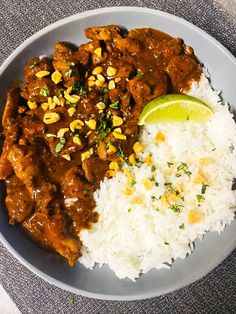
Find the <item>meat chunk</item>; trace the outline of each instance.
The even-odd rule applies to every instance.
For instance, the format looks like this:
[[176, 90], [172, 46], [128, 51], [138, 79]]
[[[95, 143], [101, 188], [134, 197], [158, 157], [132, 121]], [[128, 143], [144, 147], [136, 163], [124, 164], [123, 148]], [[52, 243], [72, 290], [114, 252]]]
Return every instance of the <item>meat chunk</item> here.
[[85, 173], [85, 176], [88, 181], [94, 184], [95, 188], [99, 186], [100, 181], [104, 178], [106, 172], [109, 168], [109, 161], [104, 161], [100, 159], [97, 157], [92, 157], [88, 159], [83, 160], [82, 167]]
[[50, 78], [46, 77], [38, 78], [36, 77], [24, 85], [21, 92], [21, 96], [27, 100], [38, 102], [40, 103], [47, 102], [48, 95], [49, 96], [51, 96], [58, 95], [59, 91], [59, 89], [53, 82]]
[[148, 43], [150, 49], [154, 49], [157, 53], [158, 51], [159, 57], [160, 57], [165, 59], [165, 63], [168, 63], [170, 59], [181, 54], [183, 51], [182, 40], [178, 38], [173, 38], [171, 39], [159, 41], [152, 39], [149, 40]]
[[83, 176], [82, 171], [76, 167], [73, 167], [66, 173], [64, 178], [62, 182], [62, 187], [64, 195], [68, 198], [77, 198], [81, 200], [85, 200], [90, 192], [91, 195], [92, 191], [92, 186], [87, 182]]
[[140, 41], [136, 40], [137, 39], [125, 38], [119, 37], [114, 39], [114, 44], [117, 49], [123, 52], [138, 53], [141, 49], [141, 45]]
[[51, 72], [53, 71], [52, 62], [48, 58], [42, 57], [44, 58], [39, 58], [35, 57], [30, 60], [25, 67], [24, 71], [24, 75], [25, 79], [27, 82], [31, 80], [36, 76], [34, 75], [40, 71], [46, 71]]
[[32, 211], [33, 207], [33, 203], [31, 198], [26, 188], [22, 182], [14, 175], [8, 180], [7, 185], [7, 195], [5, 200], [9, 215], [10, 218], [9, 223], [12, 224], [23, 222], [27, 217], [29, 217]]
[[2, 124], [3, 128], [7, 128], [10, 123], [11, 125], [13, 121], [14, 122], [17, 116], [18, 112], [18, 108], [20, 101], [20, 93], [19, 89], [15, 88], [9, 91], [7, 95], [7, 100], [5, 106], [4, 113], [3, 111]]
[[45, 225], [45, 230], [47, 238], [49, 241], [51, 245], [55, 250], [57, 252], [61, 255], [66, 258], [70, 266], [73, 266], [80, 255], [81, 242], [77, 239], [67, 234], [65, 217], [60, 213], [56, 213], [49, 217], [48, 217], [47, 221]]
[[85, 29], [85, 36], [90, 39], [95, 40], [101, 40], [105, 41], [112, 40], [117, 37], [119, 37], [120, 27], [116, 25], [107, 25], [109, 26], [105, 26], [88, 28]]
[[175, 92], [182, 92], [187, 83], [194, 78], [198, 80], [201, 74], [201, 66], [192, 58], [188, 56], [184, 55], [179, 55], [181, 56], [176, 56], [171, 59], [166, 70], [170, 77], [172, 86]]

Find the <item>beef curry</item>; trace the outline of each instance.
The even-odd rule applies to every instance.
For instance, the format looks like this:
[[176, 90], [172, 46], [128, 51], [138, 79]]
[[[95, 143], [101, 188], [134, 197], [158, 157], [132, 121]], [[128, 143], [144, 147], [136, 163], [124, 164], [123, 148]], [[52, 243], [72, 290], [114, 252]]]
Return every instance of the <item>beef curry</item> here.
[[4, 141], [0, 161], [0, 178], [6, 182], [7, 195], [6, 200], [10, 224], [20, 224], [30, 237], [44, 247], [57, 252], [66, 258], [70, 265], [74, 265], [80, 254], [81, 243], [79, 234], [82, 229], [90, 228], [99, 218], [95, 210], [95, 202], [92, 194], [99, 186], [101, 179], [113, 177], [125, 161], [135, 165], [137, 160], [132, 147], [137, 141], [139, 117], [145, 105], [156, 97], [170, 93], [180, 93], [187, 90], [192, 80], [199, 80], [202, 70], [191, 47], [185, 45], [181, 39], [172, 37], [159, 31], [147, 28], [135, 29], [125, 32], [115, 25], [110, 26], [86, 28], [85, 35], [91, 40], [77, 48], [65, 43], [57, 43], [52, 59], [44, 57], [35, 57], [28, 62], [24, 71], [25, 82], [21, 88], [16, 88], [9, 91], [2, 120]]

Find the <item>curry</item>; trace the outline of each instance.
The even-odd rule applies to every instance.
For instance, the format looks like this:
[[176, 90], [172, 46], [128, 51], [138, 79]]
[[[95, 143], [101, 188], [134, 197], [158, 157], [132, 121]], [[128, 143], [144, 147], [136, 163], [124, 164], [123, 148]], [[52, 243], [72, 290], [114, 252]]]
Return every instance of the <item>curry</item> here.
[[188, 89], [192, 81], [200, 78], [202, 69], [191, 47], [185, 45], [181, 39], [172, 37], [160, 31], [148, 28], [134, 29], [126, 32], [116, 25], [87, 28], [84, 33], [90, 41], [77, 47], [64, 43], [57, 43], [52, 58], [36, 57], [27, 62], [24, 72], [25, 83], [20, 87], [9, 91], [2, 120], [4, 141], [0, 161], [0, 179], [5, 180], [7, 192], [6, 201], [10, 224], [20, 224], [30, 237], [45, 248], [55, 251], [67, 259], [72, 267], [81, 254], [80, 230], [92, 227], [98, 220], [93, 193], [99, 186], [101, 179], [113, 177], [125, 162], [138, 166], [139, 161], [133, 151], [133, 147], [137, 142], [139, 117], [145, 105], [154, 98], [171, 93], [180, 93]]

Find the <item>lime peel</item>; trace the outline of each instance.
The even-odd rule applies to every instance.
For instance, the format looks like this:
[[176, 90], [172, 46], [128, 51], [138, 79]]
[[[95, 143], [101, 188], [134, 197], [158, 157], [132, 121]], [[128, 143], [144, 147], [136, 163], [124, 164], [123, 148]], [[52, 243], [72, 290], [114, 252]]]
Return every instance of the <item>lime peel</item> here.
[[206, 104], [202, 101], [194, 97], [188, 95], [180, 94], [168, 94], [157, 98], [148, 103], [144, 108], [140, 116], [138, 124], [140, 125], [149, 124], [153, 124], [159, 122], [177, 122], [190, 121], [200, 123], [206, 122], [212, 115], [213, 113], [212, 109]]

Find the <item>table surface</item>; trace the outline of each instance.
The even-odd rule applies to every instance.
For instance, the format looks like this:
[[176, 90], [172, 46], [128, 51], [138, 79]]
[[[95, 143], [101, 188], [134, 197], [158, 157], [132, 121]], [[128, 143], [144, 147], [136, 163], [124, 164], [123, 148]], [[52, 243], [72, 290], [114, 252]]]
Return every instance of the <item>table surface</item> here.
[[[22, 265], [0, 244], [0, 283], [19, 309], [21, 313], [32, 313], [37, 314], [54, 313], [158, 313], [236, 313], [236, 250], [222, 263], [206, 276], [187, 287], [167, 295], [147, 300], [127, 302], [104, 301], [85, 298], [60, 289], [47, 283], [32, 273]], [[55, 1], [47, 0], [0, 0], [0, 65], [13, 50], [28, 37], [44, 27], [64, 17], [83, 11], [100, 7], [125, 5], [134, 6], [142, 6], [165, 11], [182, 17], [205, 30], [223, 44], [236, 56], [236, 4], [235, 0], [153, 0], [127, 0], [123, 1], [117, 0], [80, 0]], [[1, 299], [11, 302], [7, 295], [0, 288], [0, 314], [12, 314], [17, 312], [14, 305], [1, 307]]]

